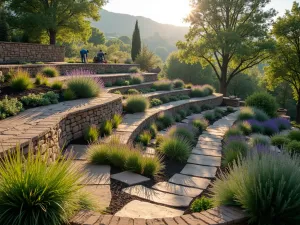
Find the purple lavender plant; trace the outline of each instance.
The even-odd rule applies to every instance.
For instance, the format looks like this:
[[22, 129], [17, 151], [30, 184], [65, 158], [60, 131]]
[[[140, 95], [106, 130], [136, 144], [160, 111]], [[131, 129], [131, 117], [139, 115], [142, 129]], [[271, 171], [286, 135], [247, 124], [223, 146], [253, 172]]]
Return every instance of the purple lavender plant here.
[[290, 121], [286, 120], [288, 119], [280, 118], [277, 118], [273, 119], [277, 125], [280, 131], [284, 130], [289, 129], [291, 128], [291, 124]]
[[280, 132], [279, 131], [278, 125], [276, 120], [272, 119], [267, 121], [266, 121], [262, 123], [264, 128], [264, 133], [265, 135], [269, 135], [269, 136], [273, 135]]
[[96, 73], [90, 70], [85, 70], [81, 68], [82, 69], [77, 69], [70, 71], [66, 71], [65, 76], [84, 76], [91, 75], [95, 75]]
[[251, 125], [252, 131], [254, 133], [263, 133], [264, 131], [264, 127], [261, 121], [260, 123], [259, 121], [254, 119], [251, 119], [246, 121]]

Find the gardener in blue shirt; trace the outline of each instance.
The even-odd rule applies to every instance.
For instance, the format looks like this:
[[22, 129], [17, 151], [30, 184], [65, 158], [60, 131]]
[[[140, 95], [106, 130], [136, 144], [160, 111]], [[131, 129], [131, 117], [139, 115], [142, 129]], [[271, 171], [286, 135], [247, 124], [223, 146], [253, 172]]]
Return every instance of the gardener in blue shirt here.
[[89, 51], [84, 49], [83, 48], [80, 52], [81, 58], [82, 63], [87, 63], [87, 59]]

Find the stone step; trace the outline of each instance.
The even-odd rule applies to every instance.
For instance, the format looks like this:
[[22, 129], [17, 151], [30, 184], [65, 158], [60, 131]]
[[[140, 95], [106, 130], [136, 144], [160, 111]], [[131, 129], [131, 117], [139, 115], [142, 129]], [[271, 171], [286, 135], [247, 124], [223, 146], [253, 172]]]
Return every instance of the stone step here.
[[202, 192], [202, 190], [200, 189], [174, 184], [167, 182], [162, 182], [155, 184], [152, 188], [165, 192], [166, 192], [178, 195], [191, 197], [193, 198], [199, 196]]
[[144, 176], [134, 173], [127, 171], [123, 171], [125, 172], [118, 173], [111, 176], [111, 178], [116, 180], [120, 181], [129, 185], [132, 185], [144, 182], [151, 180], [150, 179]]
[[191, 154], [188, 160], [188, 163], [200, 165], [210, 166], [219, 167], [221, 164], [221, 157], [217, 157], [201, 155]]
[[194, 148], [192, 151], [193, 154], [203, 155], [212, 156], [218, 157], [222, 157], [222, 152], [219, 150], [204, 149], [202, 148]]
[[145, 202], [137, 200], [133, 200], [127, 204], [119, 211], [114, 215], [120, 217], [134, 218], [134, 219], [138, 218], [147, 219], [162, 218], [171, 217], [175, 217], [183, 215], [184, 211], [163, 206], [147, 202]]
[[203, 178], [196, 177], [180, 174], [178, 173], [174, 175], [169, 179], [169, 182], [176, 184], [185, 186], [190, 187], [201, 189], [206, 189], [210, 183], [210, 180]]
[[207, 144], [198, 143], [196, 146], [196, 148], [206, 149], [213, 150], [221, 151], [222, 150], [221, 146], [218, 146]]
[[69, 156], [74, 157], [75, 160], [86, 160], [86, 151], [88, 147], [88, 145], [69, 145], [66, 149], [64, 153], [65, 155]]
[[222, 145], [221, 141], [206, 141], [200, 140], [199, 142], [199, 139], [197, 144], [200, 145], [210, 146], [221, 147]]
[[209, 178], [211, 179], [215, 178], [216, 173], [217, 169], [216, 167], [212, 167], [199, 165], [190, 164], [186, 164], [186, 165], [182, 170], [180, 173], [182, 174], [194, 176], [205, 178]]
[[101, 210], [105, 210], [110, 204], [112, 196], [111, 194], [110, 185], [85, 185], [83, 189], [85, 191], [91, 195], [91, 198], [96, 205], [97, 209]]
[[184, 196], [180, 196], [168, 193], [166, 193], [152, 189], [146, 187], [141, 185], [138, 185], [122, 189], [125, 193], [136, 196], [149, 201], [165, 205], [176, 207], [185, 207], [189, 206], [189, 205], [192, 200], [192, 198]]

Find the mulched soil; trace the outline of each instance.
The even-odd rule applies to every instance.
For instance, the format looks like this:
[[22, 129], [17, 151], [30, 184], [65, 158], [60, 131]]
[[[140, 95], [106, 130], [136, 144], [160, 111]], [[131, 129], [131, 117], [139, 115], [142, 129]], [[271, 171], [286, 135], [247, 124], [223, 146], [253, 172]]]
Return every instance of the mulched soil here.
[[47, 86], [43, 85], [41, 85], [37, 86], [32, 89], [23, 91], [21, 92], [17, 92], [11, 88], [8, 84], [9, 83], [3, 83], [5, 84], [1, 84], [0, 89], [0, 100], [4, 99], [6, 95], [7, 96], [10, 98], [16, 98], [20, 99], [21, 97], [26, 96], [33, 93], [34, 94], [45, 93], [49, 91], [53, 91], [57, 93], [60, 91], [55, 91], [51, 88]]

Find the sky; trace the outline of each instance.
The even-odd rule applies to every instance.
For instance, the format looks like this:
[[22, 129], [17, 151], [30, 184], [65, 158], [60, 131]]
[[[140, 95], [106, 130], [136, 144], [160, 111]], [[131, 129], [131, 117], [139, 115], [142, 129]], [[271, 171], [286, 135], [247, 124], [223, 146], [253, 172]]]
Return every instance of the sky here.
[[[189, 14], [190, 10], [189, 0], [109, 0], [109, 3], [103, 8], [109, 11], [120, 13], [128, 14], [136, 16], [143, 16], [151, 19], [160, 23], [167, 24], [171, 24], [181, 26], [189, 26], [183, 22], [183, 19]], [[281, 16], [285, 11], [287, 9], [291, 9], [292, 4], [294, 0], [271, 0], [270, 7], [274, 8]], [[300, 3], [300, 0], [296, 0], [296, 1]]]

